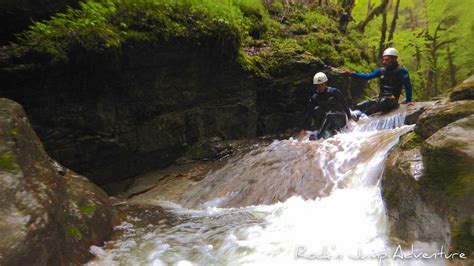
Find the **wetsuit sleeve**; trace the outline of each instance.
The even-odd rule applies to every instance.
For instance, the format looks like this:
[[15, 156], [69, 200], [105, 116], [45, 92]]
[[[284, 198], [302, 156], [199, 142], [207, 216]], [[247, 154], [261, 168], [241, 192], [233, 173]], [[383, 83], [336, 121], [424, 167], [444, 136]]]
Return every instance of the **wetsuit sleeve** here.
[[404, 86], [405, 90], [406, 100], [406, 102], [411, 102], [412, 93], [412, 89], [411, 82], [409, 76], [408, 70], [406, 68], [402, 68], [400, 72], [401, 72], [402, 78], [402, 82]]
[[352, 77], [353, 76], [368, 80], [373, 79], [379, 77], [381, 73], [381, 69], [379, 68], [368, 74], [360, 73], [352, 73]]
[[345, 113], [346, 113], [349, 119], [351, 116], [349, 105], [347, 103], [344, 97], [340, 91], [338, 90], [336, 90], [334, 95], [335, 95], [337, 99], [343, 108]]

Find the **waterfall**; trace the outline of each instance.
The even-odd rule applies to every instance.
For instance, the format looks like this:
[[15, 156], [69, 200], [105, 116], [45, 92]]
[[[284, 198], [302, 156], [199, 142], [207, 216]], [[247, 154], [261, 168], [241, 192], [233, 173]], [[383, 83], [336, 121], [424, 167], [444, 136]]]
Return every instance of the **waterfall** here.
[[[258, 147], [247, 154], [230, 162], [219, 170], [209, 174], [205, 179], [189, 187], [177, 203], [144, 197], [141, 201], [160, 205], [169, 216], [156, 219], [146, 219], [141, 216], [130, 216], [116, 230], [118, 237], [107, 243], [105, 248], [92, 246], [90, 251], [98, 257], [88, 265], [410, 265], [445, 265], [445, 260], [415, 260], [393, 258], [400, 251], [398, 246], [390, 242], [388, 236], [388, 222], [381, 193], [380, 182], [386, 156], [402, 134], [410, 131], [414, 127], [403, 125], [405, 113], [399, 112], [378, 118], [365, 118], [334, 137], [320, 141], [298, 141], [293, 139], [276, 141], [265, 147]], [[436, 251], [439, 246], [435, 243], [416, 242], [415, 250]], [[409, 252], [408, 247], [403, 247], [403, 252]]]

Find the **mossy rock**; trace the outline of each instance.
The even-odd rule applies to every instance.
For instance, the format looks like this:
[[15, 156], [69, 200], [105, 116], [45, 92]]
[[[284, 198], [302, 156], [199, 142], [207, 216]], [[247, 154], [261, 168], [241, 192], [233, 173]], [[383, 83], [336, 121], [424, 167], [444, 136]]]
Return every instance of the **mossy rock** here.
[[425, 191], [422, 184], [417, 181], [424, 172], [425, 167], [423, 163], [420, 149], [421, 145], [420, 137], [416, 133], [412, 132], [402, 136], [399, 143], [394, 150], [391, 151], [385, 163], [385, 167], [382, 179], [382, 196], [384, 200], [388, 215], [390, 228], [389, 235], [394, 244], [400, 244], [408, 247], [412, 243], [417, 240], [440, 243], [447, 245], [449, 237], [448, 233], [445, 229], [448, 223], [447, 214], [447, 207], [442, 198], [437, 194], [430, 191]]
[[459, 101], [455, 102], [451, 102], [444, 104], [440, 103], [433, 106], [425, 111], [418, 119], [417, 124], [414, 131], [424, 139], [428, 138], [432, 135], [437, 131], [447, 125], [455, 121], [468, 116], [474, 113], [474, 101]]
[[453, 233], [452, 243], [452, 247], [453, 251], [458, 252], [464, 252], [469, 258], [474, 252], [474, 234], [473, 230], [474, 228], [474, 224], [473, 217], [471, 216], [456, 224], [453, 227], [452, 233]]
[[[4, 98], [0, 98], [0, 156], [0, 220], [9, 222], [2, 224], [2, 238], [0, 238], [0, 265], [40, 265], [79, 264], [87, 262], [92, 255], [88, 252], [90, 245], [101, 245], [111, 233], [113, 229], [113, 210], [108, 196], [99, 188], [83, 177], [64, 169], [58, 164], [52, 161], [45, 151], [35, 132], [30, 125], [23, 108], [19, 104]], [[34, 221], [34, 227], [29, 223], [23, 221]]]
[[474, 100], [474, 78], [472, 78], [467, 80], [463, 83], [454, 88], [449, 97], [450, 97], [450, 101], [470, 100]]
[[426, 172], [421, 181], [426, 186], [436, 190], [443, 191], [451, 201], [467, 196], [474, 197], [474, 137], [474, 114], [450, 124], [440, 130], [434, 134], [424, 142], [422, 150], [424, 160], [426, 168]]
[[82, 235], [80, 231], [76, 226], [70, 225], [71, 226], [67, 226], [66, 231], [69, 236], [78, 241], [82, 239]]
[[9, 172], [14, 173], [18, 172], [18, 167], [12, 154], [8, 152], [7, 152], [0, 154], [0, 171], [5, 171]]

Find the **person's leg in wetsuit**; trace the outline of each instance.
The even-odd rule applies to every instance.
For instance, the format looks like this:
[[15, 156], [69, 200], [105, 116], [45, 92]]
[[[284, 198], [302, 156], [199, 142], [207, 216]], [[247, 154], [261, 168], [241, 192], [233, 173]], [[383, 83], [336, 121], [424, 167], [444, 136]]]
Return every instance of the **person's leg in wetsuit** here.
[[399, 106], [396, 97], [395, 97], [391, 95], [389, 96], [381, 96], [376, 100], [372, 100], [372, 99], [364, 101], [358, 104], [357, 105], [357, 109], [369, 116], [370, 115], [379, 112], [386, 113], [397, 108]]
[[345, 113], [341, 112], [327, 112], [326, 115], [325, 119], [320, 129], [315, 136], [310, 136], [310, 140], [319, 139], [324, 135], [326, 131], [331, 133], [332, 134], [334, 133], [331, 131], [338, 131], [342, 129], [346, 124], [346, 117]]
[[391, 95], [389, 96], [383, 96], [380, 98], [379, 99], [379, 103], [378, 103], [380, 111], [383, 113], [386, 113], [395, 109], [398, 108], [399, 105], [397, 100], [395, 96]]
[[356, 105], [356, 109], [361, 111], [367, 115], [368, 116], [381, 110], [378, 104], [378, 100], [370, 99], [368, 100], [366, 100]]

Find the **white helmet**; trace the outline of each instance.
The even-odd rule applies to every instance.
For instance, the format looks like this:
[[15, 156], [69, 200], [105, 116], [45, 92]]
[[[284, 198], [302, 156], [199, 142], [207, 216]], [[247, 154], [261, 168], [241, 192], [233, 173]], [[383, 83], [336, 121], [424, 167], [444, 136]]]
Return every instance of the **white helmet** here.
[[398, 57], [398, 51], [394, 48], [388, 48], [384, 50], [383, 55], [384, 56], [393, 56]]
[[327, 82], [328, 80], [327, 76], [322, 72], [319, 72], [315, 74], [313, 78], [313, 84], [321, 84]]

